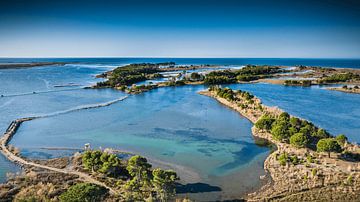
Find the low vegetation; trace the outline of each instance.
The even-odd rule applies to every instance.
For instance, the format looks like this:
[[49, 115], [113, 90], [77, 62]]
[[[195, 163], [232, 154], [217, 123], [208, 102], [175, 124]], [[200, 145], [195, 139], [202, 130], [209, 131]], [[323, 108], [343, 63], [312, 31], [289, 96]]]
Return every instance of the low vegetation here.
[[360, 79], [360, 75], [348, 72], [349, 73], [339, 73], [328, 76], [323, 77], [319, 82], [320, 83], [328, 83], [345, 82], [353, 80], [356, 80]]
[[204, 82], [206, 84], [222, 84], [239, 82], [244, 81], [251, 81], [269, 77], [272, 74], [278, 73], [282, 71], [279, 67], [271, 66], [259, 66], [247, 65], [247, 66], [241, 69], [237, 70], [231, 70], [213, 71], [206, 75]]
[[304, 159], [300, 159], [299, 157], [295, 155], [291, 155], [285, 152], [281, 153], [283, 154], [277, 155], [277, 159], [280, 164], [280, 165], [284, 166], [289, 163], [294, 164], [292, 165], [297, 165], [305, 162], [305, 160]]
[[63, 193], [61, 194], [59, 198], [61, 202], [89, 202], [102, 201], [103, 198], [107, 192], [107, 190], [103, 187], [89, 183], [79, 183], [72, 186]]
[[285, 80], [284, 83], [284, 85], [289, 86], [302, 86], [307, 87], [311, 86], [312, 83], [311, 80]]

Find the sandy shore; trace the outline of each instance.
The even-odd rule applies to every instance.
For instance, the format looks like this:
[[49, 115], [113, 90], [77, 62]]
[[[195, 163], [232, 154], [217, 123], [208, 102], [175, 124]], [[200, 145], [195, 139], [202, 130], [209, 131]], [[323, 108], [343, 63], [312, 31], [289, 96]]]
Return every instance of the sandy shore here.
[[345, 93], [349, 93], [360, 94], [360, 89], [349, 88], [337, 87], [328, 87], [330, 88], [325, 88], [329, 90], [344, 92]]

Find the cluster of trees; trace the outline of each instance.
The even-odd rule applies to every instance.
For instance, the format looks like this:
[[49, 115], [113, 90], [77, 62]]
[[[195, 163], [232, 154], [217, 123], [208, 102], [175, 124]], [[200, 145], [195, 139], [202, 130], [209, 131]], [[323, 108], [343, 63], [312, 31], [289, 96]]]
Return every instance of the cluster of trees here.
[[182, 80], [178, 80], [174, 81], [167, 81], [165, 84], [168, 86], [180, 86], [185, 85], [185, 82]]
[[234, 71], [226, 70], [222, 70], [224, 71], [215, 71], [211, 72], [205, 76], [204, 83], [209, 84], [219, 84], [234, 83], [237, 81], [235, 77], [236, 77]]
[[224, 98], [229, 101], [235, 101], [236, 99], [236, 92], [231, 89], [227, 88], [210, 88], [210, 90], [215, 90], [215, 91], [217, 95], [218, 96], [222, 98]]
[[102, 201], [103, 198], [107, 192], [107, 190], [103, 187], [94, 184], [88, 183], [79, 183], [72, 186], [59, 196], [60, 201], [63, 202], [89, 202]]
[[261, 66], [251, 65], [247, 65], [247, 66], [239, 70], [238, 71], [239, 74], [248, 75], [255, 75], [268, 74], [272, 74], [280, 72], [282, 70], [278, 67], [274, 66], [263, 65]]
[[196, 72], [195, 72], [191, 73], [191, 74], [189, 78], [189, 80], [194, 81], [203, 81], [204, 80], [204, 76], [203, 75]]
[[[175, 171], [169, 170], [164, 170], [157, 168], [152, 170], [151, 167], [146, 158], [137, 155], [130, 158], [126, 163], [121, 161], [115, 154], [110, 154], [97, 150], [92, 151], [87, 151], [83, 154], [82, 159], [83, 165], [85, 169], [95, 172], [103, 173], [110, 177], [114, 177], [121, 180], [125, 178], [128, 179], [124, 187], [126, 190], [126, 198], [130, 201], [143, 201], [146, 199], [152, 199], [154, 200], [167, 201], [176, 194], [175, 185], [176, 181], [179, 179]], [[85, 200], [87, 195], [91, 193], [95, 196], [101, 195], [95, 193], [100, 192], [99, 189], [96, 185], [88, 184], [79, 184], [79, 185], [72, 187], [66, 192], [63, 195], [64, 200], [72, 196], [77, 195], [74, 198], [82, 197], [85, 201], [99, 201], [97, 200]], [[85, 190], [76, 195], [77, 189], [81, 189]]]
[[329, 83], [340, 82], [344, 82], [356, 79], [360, 79], [360, 75], [351, 73], [337, 73], [339, 74], [334, 74], [330, 76], [322, 78], [320, 81], [320, 83]]
[[121, 86], [120, 88], [116, 88], [120, 90], [125, 89], [123, 90], [127, 91], [131, 93], [135, 93], [135, 94], [151, 90], [156, 88], [159, 86], [151, 84], [149, 85], [141, 84], [143, 85], [136, 85], [134, 84], [129, 88]]
[[82, 163], [85, 169], [94, 172], [99, 172], [111, 177], [126, 176], [127, 174], [124, 164], [121, 161], [115, 154], [110, 154], [106, 152], [103, 152], [99, 150], [88, 150], [90, 151], [85, 151], [83, 155], [82, 156]]
[[130, 85], [137, 82], [143, 81], [147, 79], [147, 75], [152, 74], [154, 74], [160, 72], [160, 69], [158, 64], [145, 63], [141, 64], [132, 64], [121, 67], [119, 67], [113, 70], [110, 77], [109, 78], [108, 82], [111, 87], [115, 87], [117, 85]]
[[298, 148], [307, 147], [312, 149], [316, 149], [320, 152], [341, 152], [341, 145], [344, 145], [347, 140], [346, 135], [340, 135], [334, 138], [326, 131], [324, 129], [318, 128], [311, 123], [305, 120], [300, 119], [295, 117], [290, 117], [289, 113], [283, 112], [277, 117], [272, 116], [268, 114], [263, 115], [255, 124], [256, 127], [270, 132], [275, 139], [285, 142], [289, 143], [294, 146]]
[[285, 80], [284, 83], [284, 85], [291, 86], [302, 86], [307, 87], [311, 86], [312, 83], [311, 80]]
[[163, 170], [158, 168], [151, 170], [151, 164], [148, 163], [146, 158], [139, 156], [134, 156], [129, 159], [128, 164], [126, 168], [132, 178], [127, 182], [125, 186], [128, 191], [126, 196], [129, 201], [142, 201], [145, 199], [156, 199], [162, 201], [167, 201], [175, 195], [175, 182], [179, 179], [175, 171], [169, 170]]
[[259, 66], [247, 65], [247, 66], [241, 69], [237, 70], [233, 70], [213, 71], [206, 75], [204, 82], [207, 84], [217, 84], [234, 83], [240, 81], [250, 81], [268, 77], [271, 74], [277, 73], [281, 71], [282, 70], [278, 67], [272, 66]]
[[237, 101], [238, 99], [238, 95], [248, 101], [255, 97], [254, 96], [248, 92], [244, 91], [238, 90], [235, 91], [229, 88], [221, 88], [217, 86], [210, 86], [209, 90], [211, 91], [215, 91], [217, 95], [218, 96], [224, 98], [229, 101]]
[[151, 63], [131, 64], [114, 69], [111, 73], [107, 75], [108, 79], [107, 81], [97, 83], [97, 87], [116, 87], [122, 85], [129, 85], [149, 79], [162, 77], [162, 75], [158, 73], [164, 71], [159, 67], [161, 66], [168, 65], [172, 65], [176, 64], [171, 62], [169, 63], [159, 63], [155, 64]]

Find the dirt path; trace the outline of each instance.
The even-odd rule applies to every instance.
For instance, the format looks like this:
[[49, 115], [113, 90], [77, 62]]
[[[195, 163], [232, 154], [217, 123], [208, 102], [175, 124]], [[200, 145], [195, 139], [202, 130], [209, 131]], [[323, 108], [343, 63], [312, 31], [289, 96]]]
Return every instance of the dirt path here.
[[53, 116], [79, 110], [95, 108], [108, 106], [115, 103], [123, 100], [127, 98], [127, 96], [108, 102], [99, 104], [91, 105], [84, 106], [80, 108], [76, 108], [48, 115], [36, 117], [22, 118], [16, 120], [11, 123], [4, 134], [0, 139], [0, 152], [9, 160], [13, 162], [22, 166], [30, 166], [45, 169], [56, 172], [67, 174], [71, 174], [79, 176], [80, 180], [102, 186], [108, 189], [111, 194], [116, 194], [116, 191], [102, 182], [95, 179], [89, 175], [85, 173], [72, 170], [61, 169], [35, 163], [22, 158], [16, 155], [7, 148], [8, 144], [12, 138], [16, 133], [17, 130], [23, 122], [29, 121], [34, 119]]

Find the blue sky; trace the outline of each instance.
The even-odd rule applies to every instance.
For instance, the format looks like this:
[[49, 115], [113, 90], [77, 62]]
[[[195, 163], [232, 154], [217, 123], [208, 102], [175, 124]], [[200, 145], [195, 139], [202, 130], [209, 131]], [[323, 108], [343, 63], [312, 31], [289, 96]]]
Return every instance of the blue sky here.
[[147, 0], [115, 0], [101, 1], [90, 0], [74, 1], [64, 0], [60, 1], [30, 0], [1, 0], [0, 5], [0, 57], [252, 57], [339, 58], [360, 58], [360, 1], [352, 0], [337, 1], [333, 0], [276, 0], [272, 1], [266, 0], [241, 1], [227, 0], [159, 0], [155, 1]]

